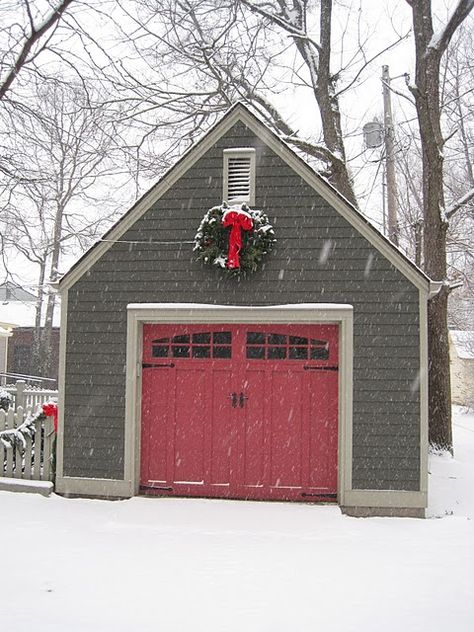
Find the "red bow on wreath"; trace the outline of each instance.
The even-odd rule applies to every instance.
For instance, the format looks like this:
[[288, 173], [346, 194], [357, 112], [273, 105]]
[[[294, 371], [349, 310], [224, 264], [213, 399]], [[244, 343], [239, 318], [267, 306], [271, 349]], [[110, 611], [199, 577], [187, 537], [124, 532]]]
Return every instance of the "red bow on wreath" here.
[[48, 403], [46, 403], [42, 405], [42, 410], [43, 412], [47, 417], [52, 416], [53, 418], [55, 432], [57, 433], [58, 427], [58, 408], [56, 404], [52, 402]]
[[239, 254], [242, 249], [242, 230], [250, 231], [253, 227], [253, 221], [250, 215], [244, 211], [232, 209], [225, 212], [223, 216], [222, 221], [224, 227], [232, 226], [229, 238], [229, 244], [227, 262], [227, 268], [231, 269], [240, 268]]

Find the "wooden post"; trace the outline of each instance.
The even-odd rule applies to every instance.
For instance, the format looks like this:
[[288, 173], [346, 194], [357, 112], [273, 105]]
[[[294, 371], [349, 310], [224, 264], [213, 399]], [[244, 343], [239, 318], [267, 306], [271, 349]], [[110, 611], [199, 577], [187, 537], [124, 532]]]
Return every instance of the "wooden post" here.
[[[5, 470], [5, 477], [13, 477], [13, 472], [14, 458], [13, 449], [9, 448], [10, 449], [6, 449]], [[15, 427], [15, 414], [14, 409], [10, 408], [7, 413], [6, 418], [6, 429], [11, 429]]]
[[388, 238], [396, 245], [398, 245], [397, 195], [395, 165], [394, 136], [390, 89], [390, 82], [389, 67], [385, 64], [382, 68], [383, 101], [384, 105], [384, 129], [386, 161], [387, 204], [388, 226]]
[[15, 404], [15, 408], [16, 408], [20, 407], [25, 408], [25, 395], [24, 390], [25, 392], [26, 383], [23, 381], [17, 381], [16, 384]]
[[34, 448], [33, 478], [35, 480], [41, 480], [42, 460], [42, 453], [41, 449], [42, 437], [42, 421], [38, 419], [35, 423]]
[[43, 465], [42, 480], [50, 481], [53, 477], [52, 464], [52, 447], [55, 436], [53, 417], [46, 417], [44, 424], [44, 440]]

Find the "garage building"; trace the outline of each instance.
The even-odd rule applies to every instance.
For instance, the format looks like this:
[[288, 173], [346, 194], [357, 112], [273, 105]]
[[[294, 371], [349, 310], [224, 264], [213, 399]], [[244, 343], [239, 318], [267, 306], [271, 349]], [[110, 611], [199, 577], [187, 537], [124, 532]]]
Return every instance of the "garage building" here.
[[[117, 498], [140, 494], [337, 503], [351, 515], [424, 515], [427, 499], [427, 301], [434, 289], [428, 278], [250, 111], [238, 103], [182, 158], [61, 280], [60, 430], [58, 444], [57, 491], [64, 494]], [[259, 208], [269, 218], [276, 242], [252, 273], [245, 274], [200, 260], [193, 242], [207, 211], [223, 202], [248, 204], [248, 214]]]

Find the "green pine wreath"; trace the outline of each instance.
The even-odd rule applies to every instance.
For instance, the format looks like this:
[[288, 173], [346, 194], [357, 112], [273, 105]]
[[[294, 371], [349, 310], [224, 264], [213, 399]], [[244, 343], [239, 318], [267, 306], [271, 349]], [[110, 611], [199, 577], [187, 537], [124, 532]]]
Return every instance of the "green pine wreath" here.
[[271, 252], [276, 242], [274, 229], [265, 213], [260, 210], [252, 210], [245, 204], [241, 205], [241, 210], [250, 215], [253, 221], [253, 229], [249, 231], [242, 231], [242, 249], [239, 256], [240, 260], [240, 268], [227, 269], [227, 261], [230, 227], [224, 227], [222, 222], [224, 213], [230, 209], [227, 203], [223, 201], [223, 204], [209, 209], [204, 216], [195, 235], [193, 251], [197, 253], [197, 259], [212, 266], [216, 266], [226, 269], [230, 274], [249, 273], [256, 271], [264, 257]]

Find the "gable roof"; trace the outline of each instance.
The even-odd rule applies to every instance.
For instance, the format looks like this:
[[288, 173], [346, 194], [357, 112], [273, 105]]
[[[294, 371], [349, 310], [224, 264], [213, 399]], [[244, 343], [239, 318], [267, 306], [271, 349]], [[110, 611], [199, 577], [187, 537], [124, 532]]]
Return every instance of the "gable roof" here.
[[428, 293], [435, 293], [436, 285], [390, 241], [383, 235], [364, 217], [360, 211], [349, 202], [329, 183], [316, 172], [267, 126], [261, 121], [242, 103], [237, 103], [194, 145], [165, 173], [163, 177], [142, 196], [105, 234], [102, 239], [92, 246], [71, 268], [59, 281], [58, 286], [60, 291], [68, 289], [87, 272], [102, 255], [183, 175], [234, 125], [239, 121], [243, 122], [252, 132], [284, 161], [324, 199], [334, 208], [408, 279], [418, 288]]
[[37, 296], [26, 290], [22, 287], [17, 284], [10, 281], [7, 281], [0, 285], [0, 301], [32, 301], [36, 302]]

